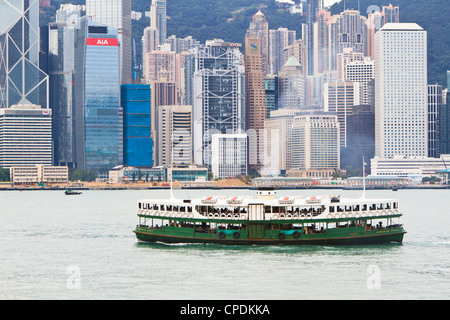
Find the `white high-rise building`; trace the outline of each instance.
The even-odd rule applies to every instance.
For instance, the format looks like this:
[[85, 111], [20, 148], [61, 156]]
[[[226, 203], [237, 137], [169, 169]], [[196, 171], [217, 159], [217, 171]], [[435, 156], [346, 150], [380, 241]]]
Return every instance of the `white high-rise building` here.
[[247, 176], [247, 134], [212, 134], [212, 170], [214, 178], [226, 178], [240, 176]]
[[418, 25], [414, 23], [386, 23], [375, 35], [375, 154], [381, 158], [389, 158], [395, 155], [412, 156], [428, 156], [427, 127], [427, 33]]
[[27, 166], [39, 164], [48, 165], [52, 165], [52, 110], [36, 105], [27, 103], [25, 104], [14, 105], [9, 108], [0, 108], [0, 167], [6, 168]]

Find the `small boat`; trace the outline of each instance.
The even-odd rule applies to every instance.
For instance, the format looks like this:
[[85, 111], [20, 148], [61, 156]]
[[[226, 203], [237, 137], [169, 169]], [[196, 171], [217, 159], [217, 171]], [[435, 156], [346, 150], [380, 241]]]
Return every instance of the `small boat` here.
[[257, 197], [249, 196], [228, 197], [219, 195], [195, 199], [177, 199], [172, 196], [168, 199], [162, 200], [149, 199], [137, 201], [137, 214], [139, 221], [134, 231], [138, 241], [172, 243], [208, 243], [238, 245], [339, 245], [374, 244], [394, 242], [401, 243], [406, 232], [398, 221], [401, 216], [398, 199], [367, 199], [364, 192], [362, 198], [350, 199], [342, 199], [339, 195], [304, 197], [296, 193], [291, 196], [276, 197], [276, 190], [265, 188], [257, 190]]
[[81, 192], [73, 191], [69, 189], [70, 190], [66, 190], [65, 192], [65, 195], [78, 195], [82, 194]]

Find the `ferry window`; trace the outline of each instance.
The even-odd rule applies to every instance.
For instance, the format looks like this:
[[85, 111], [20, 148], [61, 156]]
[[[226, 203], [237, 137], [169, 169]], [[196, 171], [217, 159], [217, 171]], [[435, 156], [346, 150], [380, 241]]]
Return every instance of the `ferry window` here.
[[167, 211], [172, 211], [172, 205], [167, 205]]
[[386, 209], [391, 209], [391, 207], [390, 203], [387, 203], [386, 205]]
[[153, 206], [153, 210], [158, 210], [158, 205], [156, 204], [154, 205]]
[[337, 212], [342, 212], [345, 210], [340, 206], [337, 207]]
[[329, 208], [329, 212], [332, 213], [334, 213], [334, 206], [330, 206]]
[[188, 208], [187, 206], [188, 212], [192, 212], [192, 207], [188, 206]]
[[359, 211], [359, 205], [355, 205], [353, 208], [353, 211]]
[[363, 204], [362, 207], [362, 211], [367, 211], [367, 204]]
[[265, 213], [271, 213], [271, 206], [266, 206], [264, 207], [265, 209]]
[[379, 204], [377, 209], [380, 210], [384, 209], [383, 208], [383, 204], [379, 203], [381, 204]]
[[371, 204], [369, 210], [375, 210], [376, 208], [376, 204]]
[[396, 209], [398, 208], [398, 203], [394, 202], [393, 204], [393, 208]]
[[273, 213], [279, 213], [279, 207], [274, 206], [273, 208], [272, 206]]
[[174, 212], [178, 212], [178, 206], [173, 206], [173, 210]]
[[348, 211], [346, 212], [351, 211], [352, 211], [352, 210], [351, 206], [345, 206], [345, 211]]
[[180, 212], [186, 212], [185, 209], [186, 211], [186, 207], [184, 206], [180, 206]]
[[142, 205], [141, 203], [138, 203], [138, 208], [141, 209]]
[[164, 210], [164, 205], [161, 205], [160, 208], [160, 210], [164, 211], [165, 209]]

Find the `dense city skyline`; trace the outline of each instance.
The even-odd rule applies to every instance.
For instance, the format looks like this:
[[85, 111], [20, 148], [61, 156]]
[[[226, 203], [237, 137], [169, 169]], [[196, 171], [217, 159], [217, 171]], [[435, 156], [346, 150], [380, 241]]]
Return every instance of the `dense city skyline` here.
[[[53, 22], [41, 29], [41, 59], [25, 56], [25, 61], [33, 62], [40, 76], [36, 78], [23, 67], [23, 73], [14, 72], [18, 64], [4, 68], [2, 83], [6, 84], [2, 90], [4, 108], [28, 102], [31, 109], [41, 106], [53, 111], [42, 115], [52, 119], [52, 165], [91, 171], [103, 176], [118, 166], [145, 168], [163, 165], [206, 168], [218, 177], [228, 178], [219, 172], [226, 172], [231, 177], [251, 173], [270, 175], [300, 174], [328, 177], [335, 171], [355, 168], [359, 158], [440, 157], [440, 132], [447, 132], [446, 114], [448, 103], [446, 85], [431, 86], [427, 79], [427, 31], [412, 21], [402, 21], [401, 7], [388, 4], [365, 14], [349, 8], [332, 15], [328, 8], [332, 4], [316, 0], [302, 0], [298, 4], [280, 3], [280, 8], [306, 16], [300, 33], [286, 28], [273, 29], [262, 10], [256, 10], [248, 22], [244, 43], [231, 43], [218, 38], [201, 42], [191, 37], [181, 38], [167, 34], [167, 20], [170, 16], [166, 1], [154, 0], [149, 4], [150, 25], [142, 33], [142, 61], [137, 60], [136, 46], [132, 34], [132, 19], [137, 17], [129, 0], [116, 1], [113, 7], [102, 0], [88, 0], [85, 6], [66, 4], [60, 6]], [[21, 82], [49, 85], [31, 95], [23, 89], [18, 99], [11, 90]], [[248, 144], [232, 157], [213, 151], [222, 146], [240, 145], [245, 135]], [[12, 21], [1, 30], [9, 41], [18, 41]], [[149, 94], [137, 105], [132, 97], [137, 96], [141, 88]], [[2, 51], [3, 60], [14, 54], [9, 44], [8, 51]], [[38, 19], [28, 21], [37, 29]], [[244, 158], [248, 168], [241, 170]], [[39, 4], [33, 1], [33, 13]], [[323, 158], [315, 157], [320, 150]], [[403, 52], [402, 58], [397, 58], [398, 52]], [[1, 6], [10, 7], [3, 0]]]

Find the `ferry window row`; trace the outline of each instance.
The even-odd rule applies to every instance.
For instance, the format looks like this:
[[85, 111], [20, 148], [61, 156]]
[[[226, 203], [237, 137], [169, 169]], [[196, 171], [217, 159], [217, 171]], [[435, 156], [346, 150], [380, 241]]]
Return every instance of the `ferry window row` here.
[[330, 206], [329, 208], [329, 213], [340, 212], [364, 211], [370, 210], [374, 211], [375, 210], [385, 210], [398, 209], [398, 204], [399, 203], [396, 202], [392, 203], [383, 203], [373, 204], [367, 205], [369, 204], [355, 205], [348, 205]]
[[162, 205], [155, 204], [143, 203], [139, 203], [138, 207], [139, 209], [156, 210], [160, 211], [181, 212], [186, 212], [191, 213], [192, 211], [192, 207], [190, 206], [186, 206], [168, 205], [160, 204]]

